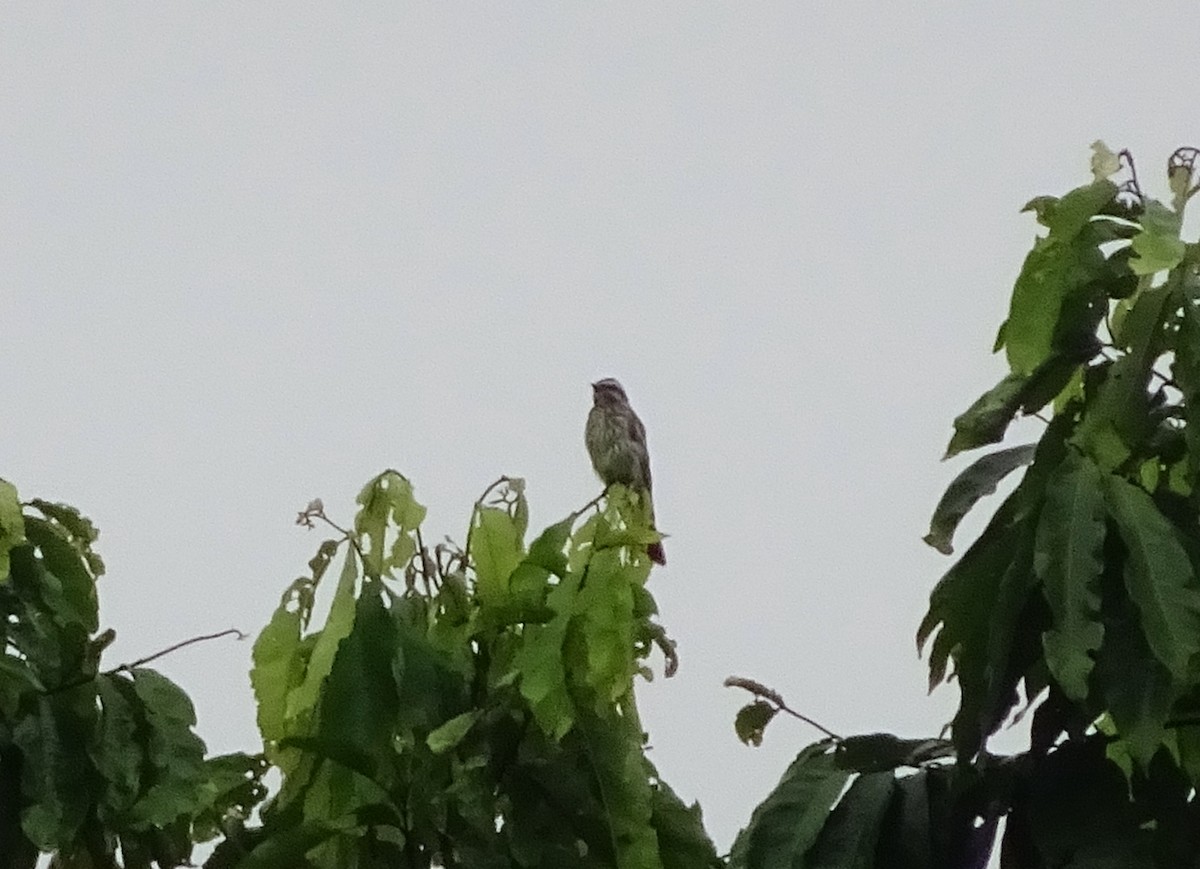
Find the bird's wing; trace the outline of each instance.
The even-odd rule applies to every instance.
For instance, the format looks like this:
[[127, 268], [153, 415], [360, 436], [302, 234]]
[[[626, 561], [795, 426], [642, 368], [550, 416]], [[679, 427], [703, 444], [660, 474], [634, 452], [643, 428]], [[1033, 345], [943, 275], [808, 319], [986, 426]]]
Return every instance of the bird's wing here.
[[644, 425], [635, 414], [631, 414], [629, 421], [629, 439], [634, 448], [640, 473], [641, 481], [647, 491], [652, 489], [650, 465]]

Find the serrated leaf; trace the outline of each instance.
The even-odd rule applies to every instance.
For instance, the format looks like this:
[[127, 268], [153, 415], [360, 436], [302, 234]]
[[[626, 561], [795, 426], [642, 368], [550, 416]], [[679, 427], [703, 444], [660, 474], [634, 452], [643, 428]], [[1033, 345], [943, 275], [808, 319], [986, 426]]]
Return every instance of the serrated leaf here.
[[1189, 659], [1200, 649], [1200, 597], [1190, 560], [1179, 539], [1179, 533], [1142, 489], [1114, 475], [1106, 475], [1103, 479], [1106, 504], [1128, 549], [1125, 571], [1125, 585], [1131, 599], [1138, 608], [1144, 633], [1150, 648], [1176, 682], [1182, 683], [1186, 677]]
[[761, 745], [767, 725], [772, 721], [778, 711], [776, 707], [762, 700], [758, 700], [742, 707], [735, 716], [735, 731], [738, 737], [744, 744], [756, 747]]
[[1000, 480], [1017, 468], [1032, 463], [1036, 448], [1036, 444], [1027, 444], [998, 451], [979, 458], [960, 473], [950, 484], [936, 506], [930, 525], [929, 533], [922, 540], [943, 554], [953, 554], [952, 537], [962, 519], [979, 499], [994, 492]]
[[1046, 501], [1038, 523], [1033, 566], [1042, 583], [1055, 626], [1043, 635], [1046, 663], [1066, 695], [1073, 700], [1084, 700], [1088, 693], [1087, 679], [1094, 665], [1094, 655], [1103, 637], [1103, 627], [1099, 620], [1100, 597], [1098, 583], [1103, 567], [1101, 551], [1105, 535], [1105, 513], [1100, 471], [1091, 461], [1074, 450], [1069, 450], [1066, 458], [1050, 476], [1046, 491]]
[[806, 747], [792, 763], [770, 795], [755, 809], [747, 826], [737, 837], [730, 856], [730, 869], [758, 869], [762, 867], [799, 867], [827, 821], [829, 810], [840, 795], [850, 773], [837, 767], [830, 749], [831, 742], [827, 740]]

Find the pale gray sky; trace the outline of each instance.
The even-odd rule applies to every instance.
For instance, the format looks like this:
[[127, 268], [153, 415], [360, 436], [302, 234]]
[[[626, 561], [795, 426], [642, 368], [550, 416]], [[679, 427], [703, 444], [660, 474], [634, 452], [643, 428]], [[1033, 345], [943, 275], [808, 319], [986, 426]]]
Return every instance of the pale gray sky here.
[[[912, 643], [930, 588], [949, 563], [919, 541], [932, 506], [957, 467], [938, 465], [954, 417], [1002, 372], [988, 352], [1034, 224], [1016, 211], [1028, 198], [1085, 182], [1091, 141], [1135, 149], [1144, 186], [1161, 192], [1161, 165], [1176, 145], [1200, 143], [1189, 79], [1195, 49], [1194, 4], [888, 3], [349, 4], [196, 2], [88, 5], [36, 2], [0, 10], [0, 472], [22, 492], [78, 504], [102, 527], [104, 621], [119, 632], [110, 663], [133, 659], [188, 636], [234, 626], [256, 632], [321, 538], [291, 523], [313, 496], [347, 520], [360, 484], [387, 465], [405, 472], [430, 508], [426, 539], [462, 536], [472, 500], [499, 473], [526, 476], [537, 528], [562, 516], [598, 491], [581, 441], [591, 379], [620, 377], [649, 430], [659, 516], [671, 564], [651, 584], [683, 660], [678, 677], [644, 686], [639, 695], [660, 770], [685, 798], [701, 800], [711, 833], [724, 848], [812, 731], [780, 720], [757, 751], [736, 742], [730, 721], [745, 698], [719, 686], [729, 673], [758, 677], [833, 730], [930, 735], [951, 713], [954, 689], [924, 698], [925, 672]], [[257, 748], [245, 642], [190, 648], [160, 663], [196, 700], [202, 733], [213, 751]]]

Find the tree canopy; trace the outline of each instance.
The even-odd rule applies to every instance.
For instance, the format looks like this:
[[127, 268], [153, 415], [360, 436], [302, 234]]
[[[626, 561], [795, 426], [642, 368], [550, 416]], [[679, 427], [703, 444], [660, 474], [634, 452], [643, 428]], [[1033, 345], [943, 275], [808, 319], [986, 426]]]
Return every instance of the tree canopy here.
[[[59, 868], [188, 866], [197, 843], [214, 842], [207, 869], [507, 867], [658, 869], [813, 867], [983, 867], [998, 846], [1003, 867], [1200, 867], [1200, 252], [1180, 237], [1185, 207], [1197, 191], [1194, 148], [1178, 149], [1167, 163], [1168, 203], [1153, 199], [1141, 188], [1131, 155], [1094, 145], [1092, 181], [1059, 197], [1037, 197], [1026, 206], [1042, 228], [1021, 269], [994, 349], [1004, 351], [1009, 372], [956, 419], [946, 456], [988, 448], [953, 480], [934, 513], [925, 542], [949, 556], [962, 518], [1002, 485], [1008, 490], [985, 527], [934, 587], [916, 642], [929, 661], [929, 688], [953, 680], [960, 702], [946, 734], [906, 739], [889, 733], [826, 736], [801, 751], [724, 857], [707, 838], [698, 806], [683, 803], [649, 762], [633, 686], [677, 665], [674, 645], [657, 618], [645, 546], [661, 538], [620, 485], [534, 536], [522, 480], [501, 477], [472, 506], [462, 546], [424, 543], [424, 509], [407, 477], [388, 469], [362, 487], [353, 521], [343, 527], [315, 500], [297, 522], [330, 533], [255, 640], [251, 676], [263, 744], [245, 753], [208, 757], [188, 695], [143, 660], [105, 668], [100, 662], [113, 634], [99, 625], [97, 530], [77, 509], [0, 488], [0, 866], [24, 869], [48, 853]], [[738, 736], [753, 746], [781, 711], [814, 723], [753, 678], [731, 678], [726, 684], [754, 695], [734, 721]], [[995, 755], [987, 742], [999, 728], [1021, 718], [1030, 722], [1029, 748], [1017, 755]], [[1021, 414], [1045, 423], [1038, 441], [994, 448]]]

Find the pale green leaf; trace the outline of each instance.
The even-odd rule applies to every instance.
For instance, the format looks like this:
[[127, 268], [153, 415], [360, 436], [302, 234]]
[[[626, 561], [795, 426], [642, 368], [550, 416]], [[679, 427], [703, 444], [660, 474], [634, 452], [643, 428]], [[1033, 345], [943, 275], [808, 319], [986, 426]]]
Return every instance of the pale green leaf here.
[[523, 557], [522, 545], [515, 522], [506, 510], [497, 507], [483, 506], [476, 511], [475, 524], [470, 537], [471, 556], [476, 572], [479, 597], [488, 605], [500, 604], [507, 594], [509, 577]]
[[1101, 140], [1096, 140], [1092, 145], [1091, 170], [1096, 181], [1104, 180], [1121, 170], [1121, 162], [1119, 156], [1115, 153]]
[[12, 547], [24, 541], [24, 520], [17, 490], [13, 485], [5, 480], [0, 479], [0, 583], [5, 580], [9, 573], [9, 553]]
[[299, 593], [294, 585], [288, 591], [269, 622], [256, 639], [253, 649], [250, 679], [257, 702], [257, 721], [263, 740], [269, 746], [288, 734], [287, 697], [303, 680], [305, 660], [302, 654], [301, 633], [303, 615], [296, 599]]
[[483, 711], [478, 709], [458, 715], [430, 732], [426, 739], [426, 743], [434, 754], [443, 754], [457, 747], [471, 729], [478, 721]]
[[331, 669], [339, 646], [353, 628], [355, 608], [355, 589], [357, 577], [357, 561], [354, 549], [348, 547], [344, 564], [325, 625], [318, 635], [302, 682], [288, 694], [286, 705], [286, 718], [291, 719], [307, 714], [317, 703], [323, 684]]

